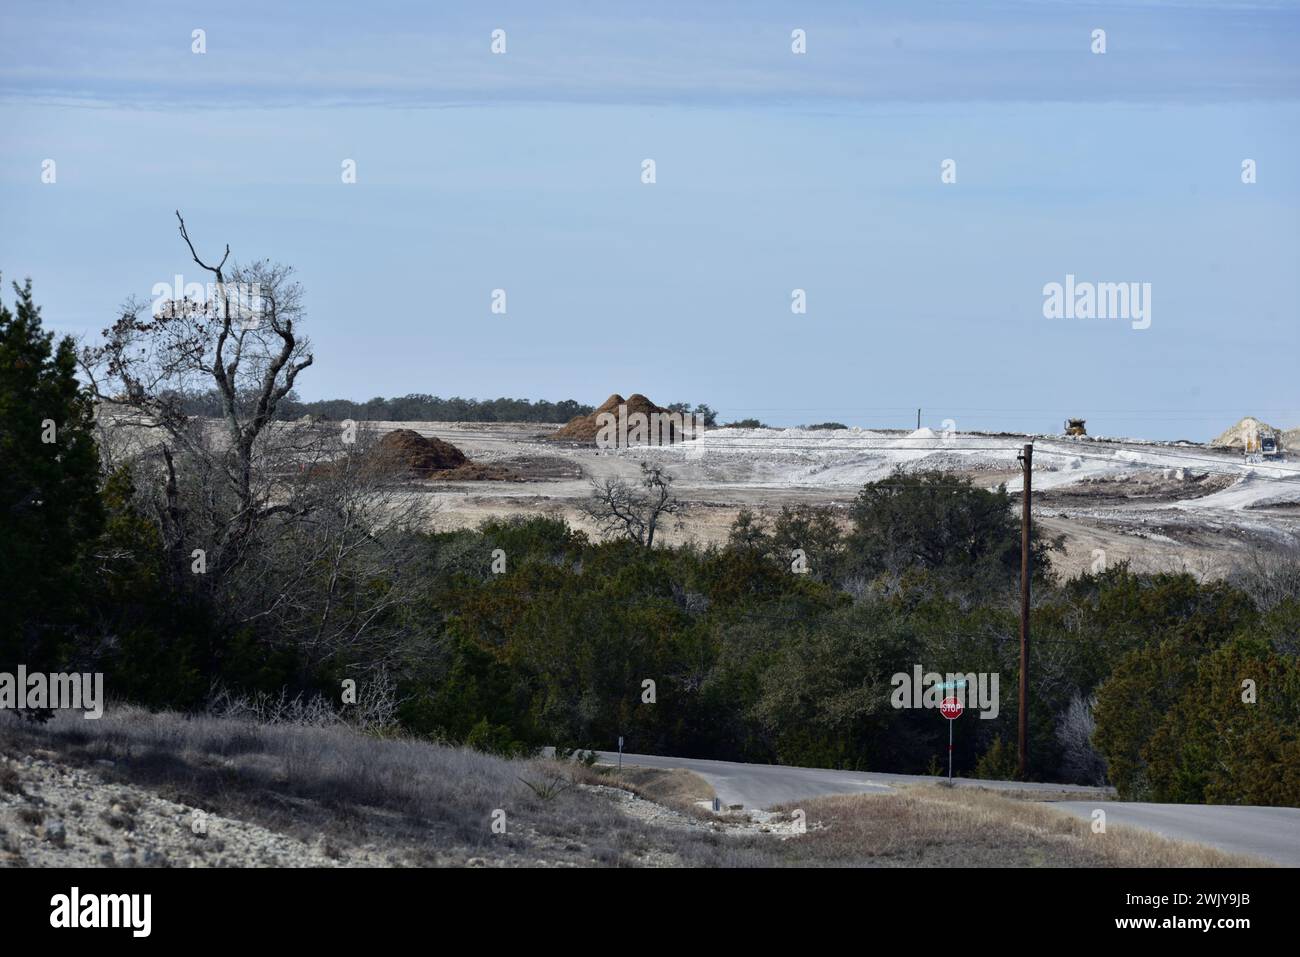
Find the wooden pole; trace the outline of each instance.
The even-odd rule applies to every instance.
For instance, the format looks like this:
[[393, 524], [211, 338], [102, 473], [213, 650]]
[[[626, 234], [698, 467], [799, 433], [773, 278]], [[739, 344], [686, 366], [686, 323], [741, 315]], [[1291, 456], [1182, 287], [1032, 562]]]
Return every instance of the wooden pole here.
[[1028, 726], [1028, 687], [1030, 627], [1031, 573], [1031, 512], [1032, 490], [1032, 462], [1033, 444], [1024, 444], [1020, 460], [1023, 464], [1022, 517], [1021, 601], [1020, 618], [1020, 651], [1018, 733], [1018, 771], [1020, 780], [1027, 780], [1029, 771]]

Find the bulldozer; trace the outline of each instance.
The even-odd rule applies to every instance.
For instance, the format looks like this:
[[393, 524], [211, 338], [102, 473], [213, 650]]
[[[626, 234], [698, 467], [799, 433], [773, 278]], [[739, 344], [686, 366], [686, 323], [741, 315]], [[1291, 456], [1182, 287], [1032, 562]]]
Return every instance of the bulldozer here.
[[1082, 418], [1070, 418], [1065, 421], [1064, 430], [1066, 436], [1083, 436], [1087, 435], [1085, 424], [1086, 420]]
[[1278, 457], [1280, 453], [1280, 444], [1278, 435], [1275, 430], [1267, 429], [1258, 430], [1252, 429], [1245, 436], [1243, 442], [1244, 452], [1248, 457], [1252, 455], [1274, 457]]

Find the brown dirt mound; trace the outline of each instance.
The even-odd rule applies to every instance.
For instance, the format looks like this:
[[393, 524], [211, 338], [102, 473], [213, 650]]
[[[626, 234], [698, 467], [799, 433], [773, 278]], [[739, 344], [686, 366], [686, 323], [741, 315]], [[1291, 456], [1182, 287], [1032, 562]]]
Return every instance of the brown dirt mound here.
[[626, 399], [616, 392], [589, 415], [575, 417], [565, 425], [548, 436], [550, 440], [589, 443], [594, 443], [600, 430], [598, 419], [602, 413], [618, 414], [619, 406], [626, 404], [626, 412], [629, 417], [635, 413], [641, 413], [647, 416], [653, 413], [669, 413], [668, 409], [659, 406], [642, 394], [634, 393]]
[[375, 445], [375, 455], [383, 465], [425, 474], [455, 469], [469, 464], [469, 459], [456, 447], [436, 437], [425, 437], [410, 429], [398, 429], [384, 435]]
[[[382, 436], [361, 464], [362, 474], [375, 478], [404, 480], [408, 478], [442, 481], [524, 481], [525, 477], [508, 468], [472, 462], [457, 447], [435, 437], [425, 437], [410, 429], [397, 429]], [[311, 477], [328, 478], [339, 473], [340, 461], [321, 463], [310, 468]]]
[[610, 412], [617, 414], [617, 407], [626, 401], [620, 394], [615, 393], [590, 414], [575, 417], [547, 438], [558, 441], [571, 441], [594, 442], [599, 429], [597, 418], [600, 413]]
[[435, 437], [425, 437], [410, 429], [398, 429], [384, 435], [376, 445], [376, 458], [382, 468], [413, 473], [415, 477], [439, 481], [518, 481], [523, 479], [505, 467], [476, 463], [470, 460], [455, 446]]

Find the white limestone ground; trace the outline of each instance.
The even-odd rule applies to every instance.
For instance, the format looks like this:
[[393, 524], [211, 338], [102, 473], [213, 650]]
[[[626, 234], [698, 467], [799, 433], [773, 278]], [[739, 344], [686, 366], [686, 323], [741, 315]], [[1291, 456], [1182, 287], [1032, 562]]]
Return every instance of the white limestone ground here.
[[595, 533], [577, 507], [591, 493], [591, 480], [617, 476], [635, 482], [643, 459], [662, 464], [674, 479], [674, 491], [684, 505], [681, 524], [663, 529], [665, 542], [722, 543], [741, 507], [769, 515], [785, 504], [827, 504], [844, 515], [863, 483], [889, 478], [895, 469], [952, 471], [984, 488], [1003, 483], [1014, 496], [1021, 488], [1017, 454], [1031, 437], [1035, 445], [1035, 516], [1049, 533], [1065, 535], [1065, 549], [1053, 562], [1066, 576], [1091, 569], [1100, 548], [1109, 562], [1129, 561], [1141, 571], [1189, 571], [1199, 575], [1222, 575], [1261, 550], [1288, 550], [1300, 544], [1300, 453], [1248, 464], [1240, 454], [1198, 443], [1145, 441], [1131, 438], [1032, 436], [964, 432], [782, 429], [711, 429], [700, 440], [669, 447], [604, 450], [546, 440], [554, 426], [516, 423], [373, 422], [380, 433], [401, 426], [454, 443], [476, 461], [514, 467], [528, 478], [523, 482], [425, 483], [416, 493], [437, 503], [431, 521], [437, 529], [471, 527], [488, 518], [516, 514], [544, 514], [563, 518], [575, 527]]
[[367, 849], [340, 851], [321, 842], [309, 844], [254, 824], [207, 813], [157, 796], [140, 787], [106, 782], [91, 770], [72, 767], [54, 761], [52, 752], [39, 751], [15, 758], [0, 758], [0, 866], [61, 867], [306, 867], [381, 866], [387, 863], [381, 855]]
[[[508, 839], [468, 842], [451, 838], [427, 840], [399, 826], [393, 809], [354, 805], [365, 825], [344, 839], [300, 839], [301, 826], [282, 834], [274, 818], [261, 824], [212, 813], [162, 796], [147, 786], [123, 783], [115, 778], [131, 766], [104, 760], [91, 765], [72, 763], [54, 751], [25, 744], [0, 750], [0, 867], [381, 867], [564, 868], [612, 865], [650, 867], [711, 866], [722, 862], [697, 843], [708, 832], [732, 834], [785, 833], [782, 821], [770, 827], [752, 816], [726, 815], [713, 823], [637, 798], [615, 787], [580, 788], [579, 800], [546, 804], [510, 819]], [[735, 866], [772, 863], [762, 852], [727, 842], [736, 852], [724, 859]], [[311, 803], [268, 792], [265, 799], [283, 806], [288, 824]], [[450, 770], [475, 771], [474, 764], [500, 762], [488, 756], [476, 756], [473, 762], [443, 761]], [[435, 753], [449, 750], [433, 744], [417, 744]], [[512, 780], [526, 764], [506, 768]]]
[[803, 833], [798, 822], [789, 816], [775, 812], [753, 809], [736, 812], [726, 811], [714, 815], [709, 801], [696, 802], [702, 813], [698, 816], [692, 816], [679, 811], [644, 799], [625, 789], [602, 785], [579, 785], [582, 789], [608, 798], [625, 814], [646, 824], [680, 830], [718, 833], [730, 835], [769, 834], [783, 839]]
[[[674, 479], [674, 491], [684, 506], [680, 521], [661, 530], [665, 543], [723, 543], [741, 507], [769, 515], [787, 504], [822, 504], [845, 514], [862, 484], [887, 478], [895, 471], [942, 470], [964, 475], [983, 488], [1003, 483], [1014, 496], [1022, 486], [1016, 457], [1027, 440], [1035, 444], [1035, 516], [1047, 531], [1065, 536], [1065, 550], [1053, 563], [1066, 576], [1091, 569], [1100, 549], [1109, 563], [1128, 561], [1142, 571], [1189, 571], [1198, 575], [1223, 575], [1262, 551], [1289, 550], [1300, 545], [1300, 442], [1293, 440], [1285, 456], [1247, 464], [1240, 453], [1203, 443], [1152, 441], [1122, 437], [999, 434], [972, 432], [783, 429], [710, 429], [699, 440], [668, 447], [604, 450], [546, 439], [558, 426], [532, 423], [382, 422], [365, 423], [380, 434], [403, 427], [453, 443], [476, 462], [504, 467], [521, 481], [416, 482], [409, 490], [428, 510], [430, 526], [440, 530], [474, 527], [486, 519], [518, 514], [548, 514], [594, 534], [595, 530], [578, 508], [591, 493], [591, 480], [617, 477], [636, 482], [643, 459], [662, 464]], [[1159, 498], [1135, 494], [1131, 479], [1149, 485], [1152, 475], [1164, 486]], [[1069, 503], [1053, 502], [1048, 493], [1086, 492]]]

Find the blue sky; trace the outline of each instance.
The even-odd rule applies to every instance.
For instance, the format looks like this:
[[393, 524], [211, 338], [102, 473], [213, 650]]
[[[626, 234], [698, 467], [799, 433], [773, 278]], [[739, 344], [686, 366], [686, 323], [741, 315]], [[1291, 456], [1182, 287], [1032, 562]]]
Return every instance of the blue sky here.
[[[179, 273], [198, 280], [171, 212], [180, 207], [200, 247], [294, 264], [304, 285], [317, 363], [300, 381], [304, 398], [428, 393], [601, 401], [613, 391], [712, 404], [727, 418], [754, 416], [783, 426], [832, 419], [872, 427], [956, 420], [959, 428], [1056, 429], [1066, 415], [1085, 415], [1094, 433], [1207, 438], [1248, 412], [1286, 427], [1300, 425], [1300, 311], [1294, 286], [1300, 254], [1300, 13], [1293, 4], [1015, 2], [799, 4], [467, 4], [319, 3], [291, 13], [266, 5], [7, 3], [0, 12], [7, 57], [0, 64], [0, 266], [7, 279], [32, 276], [48, 325], [83, 336], [106, 326], [119, 302]], [[1152, 283], [1152, 323], [1044, 319], [1042, 287], [1071, 273], [1081, 280]], [[790, 53], [791, 29], [807, 30], [808, 54]], [[808, 314], [790, 313], [793, 288], [807, 289]], [[489, 312], [493, 288], [508, 294], [507, 315]], [[507, 54], [491, 55], [490, 32], [506, 30]], [[642, 159], [656, 160], [657, 183], [640, 183]], [[1240, 182], [1244, 158], [1258, 163], [1258, 183]], [[1106, 30], [1106, 54], [1089, 52], [1093, 29]], [[956, 160], [957, 183], [940, 182], [941, 161]], [[357, 161], [357, 183], [341, 183], [342, 160]], [[206, 30], [207, 54], [191, 53], [193, 29]], [[41, 183], [41, 161], [53, 158], [58, 182]]]

